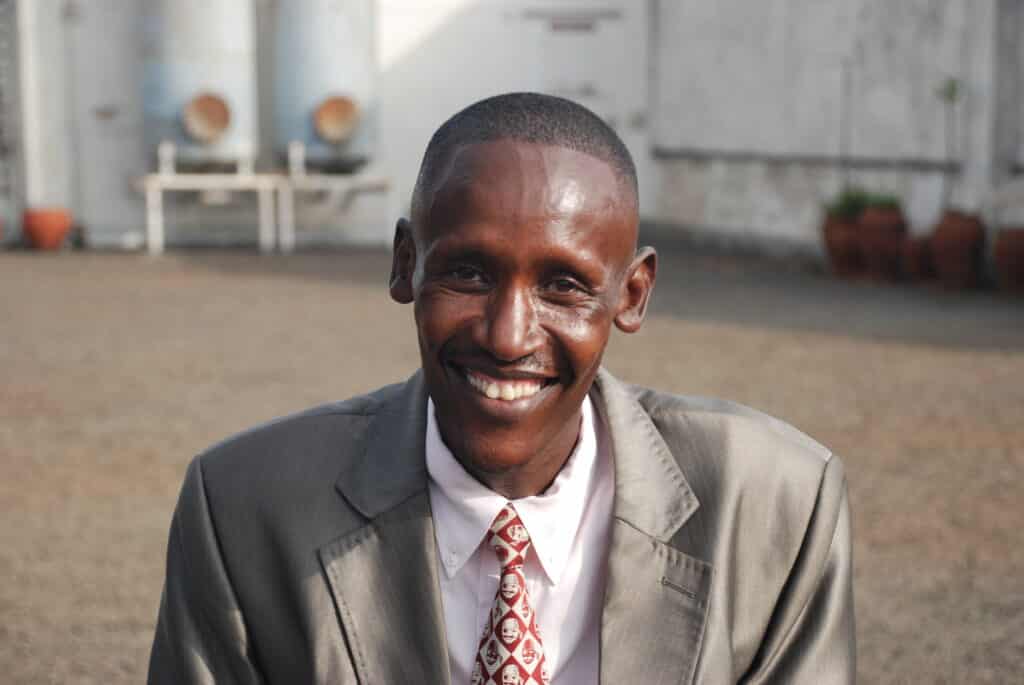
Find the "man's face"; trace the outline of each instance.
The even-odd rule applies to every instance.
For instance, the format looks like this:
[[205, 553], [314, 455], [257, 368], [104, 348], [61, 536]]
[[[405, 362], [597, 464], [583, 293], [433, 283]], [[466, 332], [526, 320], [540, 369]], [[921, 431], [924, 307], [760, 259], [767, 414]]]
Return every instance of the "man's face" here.
[[562, 147], [499, 140], [456, 148], [445, 167], [424, 192], [417, 216], [404, 233], [401, 223], [396, 241], [392, 296], [399, 301], [413, 301], [424, 374], [444, 441], [468, 470], [486, 483], [489, 476], [516, 469], [546, 475], [534, 490], [545, 488], [565, 460], [578, 435], [580, 408], [599, 367], [613, 322], [629, 332], [639, 327], [654, 274], [654, 253], [635, 254], [637, 216], [635, 198], [610, 165], [594, 157]]

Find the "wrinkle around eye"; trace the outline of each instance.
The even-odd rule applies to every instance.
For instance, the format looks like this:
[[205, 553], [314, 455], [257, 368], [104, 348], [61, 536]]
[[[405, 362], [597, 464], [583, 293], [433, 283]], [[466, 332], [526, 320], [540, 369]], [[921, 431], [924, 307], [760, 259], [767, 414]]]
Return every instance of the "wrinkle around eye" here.
[[575, 289], [563, 291], [548, 287], [542, 288], [538, 295], [551, 306], [563, 309], [580, 309], [591, 310], [599, 308], [601, 304], [599, 297], [576, 284]]

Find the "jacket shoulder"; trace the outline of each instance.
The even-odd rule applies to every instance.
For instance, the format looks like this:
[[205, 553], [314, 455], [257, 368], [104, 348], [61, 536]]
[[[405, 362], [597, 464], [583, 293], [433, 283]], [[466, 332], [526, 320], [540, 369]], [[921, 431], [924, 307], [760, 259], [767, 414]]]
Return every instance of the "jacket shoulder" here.
[[[331, 443], [335, 449], [350, 444], [387, 401], [401, 390], [402, 383], [386, 386], [369, 393], [344, 400], [320, 405], [295, 413], [273, 419], [240, 432], [216, 443], [199, 454], [197, 458], [205, 472], [238, 467], [253, 468], [265, 460], [277, 461], [279, 447], [287, 446], [292, 450], [298, 449], [298, 454], [291, 452], [291, 457], [307, 454], [317, 446], [326, 447]], [[339, 443], [324, 442], [329, 438], [342, 438]], [[344, 449], [335, 453], [335, 459], [346, 454]]]
[[[707, 635], [713, 635], [701, 658], [706, 674], [712, 673], [716, 648], [731, 682], [740, 673], [752, 674], [750, 682], [815, 682], [823, 663], [830, 671], [847, 673], [851, 664], [852, 618], [850, 587], [850, 530], [845, 477], [841, 461], [820, 443], [785, 422], [749, 407], [718, 399], [672, 395], [636, 386], [629, 389], [681, 470], [684, 482], [699, 503], [692, 515], [673, 537], [670, 544], [688, 556], [709, 564], [713, 570]], [[797, 669], [806, 677], [787, 677], [786, 668]], [[829, 654], [827, 663], [818, 653]], [[715, 680], [709, 674], [700, 680]]]
[[[401, 383], [343, 401], [325, 404], [267, 422], [234, 435], [210, 447], [195, 458], [195, 466], [200, 473], [212, 513], [226, 520], [229, 512], [241, 519], [265, 513], [277, 520], [290, 515], [300, 516], [294, 503], [303, 502], [307, 514], [313, 511], [329, 512], [344, 506], [334, 489], [335, 480], [351, 463], [361, 457], [370, 424], [385, 403], [402, 389]], [[352, 512], [340, 511], [346, 521]]]
[[797, 541], [818, 504], [826, 481], [845, 481], [844, 469], [839, 459], [828, 449], [788, 423], [741, 404], [713, 398], [673, 395], [642, 388], [634, 388], [635, 397], [651, 419], [701, 504], [701, 517], [724, 522], [741, 523], [745, 530], [756, 530], [767, 521], [786, 530], [779, 535]]
[[678, 443], [677, 436], [683, 436], [692, 448], [715, 447], [713, 456], [718, 460], [745, 460], [769, 462], [774, 469], [808, 470], [820, 475], [828, 462], [836, 458], [828, 448], [793, 426], [775, 417], [740, 403], [711, 397], [675, 395], [637, 386], [631, 386], [632, 393], [651, 418], [666, 440]]

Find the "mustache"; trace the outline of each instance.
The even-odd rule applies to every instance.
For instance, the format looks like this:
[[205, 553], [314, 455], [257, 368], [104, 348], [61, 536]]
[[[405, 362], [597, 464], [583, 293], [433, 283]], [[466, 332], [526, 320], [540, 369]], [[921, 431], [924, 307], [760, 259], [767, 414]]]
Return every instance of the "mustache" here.
[[542, 375], [563, 375], [563, 370], [553, 358], [547, 355], [534, 353], [512, 360], [501, 359], [482, 349], [472, 350], [445, 350], [442, 354], [442, 359], [460, 366], [477, 366], [485, 368], [490, 367], [498, 369], [509, 370], [513, 369], [520, 372]]

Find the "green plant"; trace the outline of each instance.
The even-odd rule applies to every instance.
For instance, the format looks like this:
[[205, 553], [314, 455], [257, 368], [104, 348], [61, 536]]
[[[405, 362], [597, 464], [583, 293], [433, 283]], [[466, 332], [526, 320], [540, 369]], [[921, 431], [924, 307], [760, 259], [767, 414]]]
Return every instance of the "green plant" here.
[[826, 210], [829, 215], [848, 220], [855, 220], [868, 205], [868, 201], [871, 196], [869, 192], [862, 188], [854, 186], [850, 186], [841, 190], [834, 200], [826, 205]]
[[889, 193], [870, 193], [867, 198], [866, 207], [885, 209], [901, 209], [901, 200], [897, 195]]

